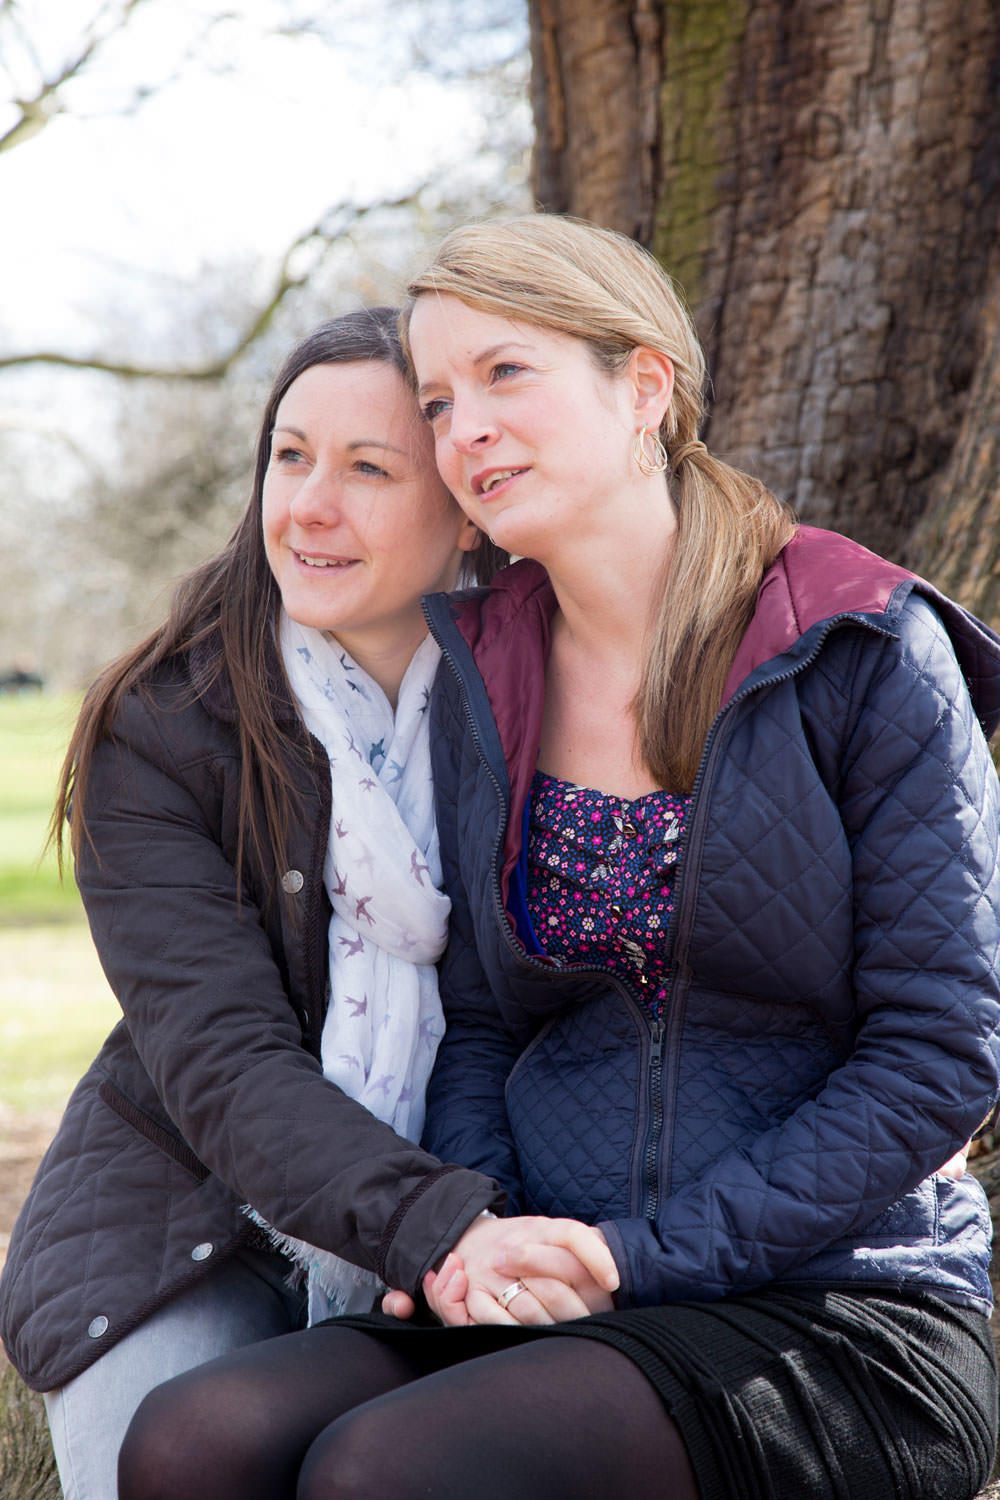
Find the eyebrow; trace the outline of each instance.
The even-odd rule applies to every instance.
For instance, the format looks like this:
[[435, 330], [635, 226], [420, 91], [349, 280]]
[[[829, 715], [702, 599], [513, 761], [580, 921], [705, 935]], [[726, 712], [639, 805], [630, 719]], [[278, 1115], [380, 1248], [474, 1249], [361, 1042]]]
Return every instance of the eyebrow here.
[[348, 451], [354, 451], [364, 448], [373, 447], [407, 456], [407, 450], [382, 440], [373, 438], [356, 440], [347, 444]]
[[[407, 456], [407, 451], [393, 444], [377, 439], [372, 438], [355, 440], [347, 444], [348, 451], [352, 452], [359, 449], [373, 447]], [[292, 425], [283, 423], [276, 424], [272, 430], [272, 434], [280, 431], [285, 432], [297, 437], [303, 441], [309, 441], [308, 436], [304, 431]]]
[[[512, 340], [506, 340], [482, 350], [478, 355], [473, 356], [472, 363], [477, 366], [489, 361], [499, 354], [509, 350], [531, 350], [531, 345]], [[418, 388], [418, 396], [422, 396], [438, 382], [430, 381], [421, 384]]]

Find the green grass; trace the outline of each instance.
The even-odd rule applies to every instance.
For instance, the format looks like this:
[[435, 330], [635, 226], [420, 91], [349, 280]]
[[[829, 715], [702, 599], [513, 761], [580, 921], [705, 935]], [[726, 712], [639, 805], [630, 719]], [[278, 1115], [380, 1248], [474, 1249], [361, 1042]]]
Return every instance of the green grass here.
[[58, 1111], [120, 1013], [101, 972], [71, 872], [60, 887], [54, 852], [42, 855], [58, 774], [78, 706], [77, 697], [28, 695], [15, 698], [0, 697], [0, 1104], [22, 1115]]
[[53, 851], [42, 854], [60, 766], [80, 701], [75, 696], [29, 695], [0, 699], [0, 927], [82, 920], [82, 910], [71, 872], [60, 885]]
[[[78, 706], [77, 698], [35, 695], [0, 699], [0, 1126], [20, 1118], [33, 1130], [36, 1119], [51, 1122], [120, 1013], [101, 972], [71, 873], [60, 887], [54, 853], [41, 857], [59, 770]], [[58, 1500], [60, 1491], [40, 1397], [28, 1391], [0, 1357], [0, 1495], [16, 1500]], [[11, 1223], [2, 1223], [4, 1242]]]

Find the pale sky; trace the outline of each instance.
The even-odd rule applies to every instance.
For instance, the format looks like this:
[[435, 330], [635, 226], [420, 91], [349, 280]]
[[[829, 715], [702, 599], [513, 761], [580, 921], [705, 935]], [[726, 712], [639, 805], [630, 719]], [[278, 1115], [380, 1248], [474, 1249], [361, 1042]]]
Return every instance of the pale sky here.
[[[402, 73], [398, 46], [387, 49], [385, 19], [392, 0], [327, 5], [322, 13], [347, 17], [342, 45], [305, 36], [277, 36], [267, 27], [295, 12], [298, 0], [240, 0], [226, 7], [237, 19], [214, 30], [194, 58], [184, 58], [185, 48], [214, 7], [209, 0], [147, 0], [89, 78], [66, 95], [74, 113], [55, 119], [35, 138], [0, 156], [0, 288], [0, 346], [48, 345], [82, 351], [102, 336], [93, 314], [111, 299], [140, 300], [161, 276], [193, 278], [202, 266], [236, 257], [278, 257], [283, 248], [330, 204], [348, 196], [367, 202], [404, 193], [431, 169], [466, 160], [486, 143], [475, 88], [422, 71]], [[97, 9], [97, 0], [27, 0], [23, 7], [54, 59], [67, 52], [82, 14]], [[137, 84], [159, 85], [178, 66], [183, 70], [132, 113], [118, 114]], [[8, 96], [31, 83], [8, 48]]]
[[[65, 110], [32, 138], [0, 154], [0, 354], [41, 350], [175, 363], [200, 359], [228, 345], [258, 297], [270, 291], [282, 253], [330, 207], [349, 201], [361, 206], [406, 196], [434, 174], [458, 205], [497, 193], [508, 130], [523, 143], [531, 137], [527, 90], [518, 79], [501, 119], [487, 119], [488, 90], [474, 72], [526, 47], [526, 0], [140, 0], [127, 29], [108, 46], [88, 76], [66, 90]], [[0, 372], [0, 433], [6, 458], [0, 485], [0, 547], [16, 551], [15, 587], [0, 604], [0, 647], [8, 658], [24, 654], [64, 681], [83, 679], [101, 656], [128, 643], [117, 613], [125, 565], [99, 525], [94, 548], [72, 551], [87, 535], [87, 517], [105, 485], [132, 481], [120, 424], [125, 423], [139, 467], [157, 464], [127, 414], [143, 411], [144, 388], [30, 363]], [[119, 15], [126, 0], [5, 0], [0, 7], [0, 136], [17, 118], [10, 100], [36, 96], [40, 68], [51, 78], [75, 54], [94, 15]], [[406, 256], [405, 231], [400, 245], [349, 240], [325, 262], [323, 297], [338, 296], [332, 275], [344, 275], [345, 305], [354, 298], [358, 255], [395, 267]], [[172, 422], [211, 421], [211, 393], [179, 387], [158, 395]], [[281, 26], [311, 8], [325, 29], [324, 37], [280, 35]], [[18, 19], [30, 41], [22, 47], [11, 26]], [[88, 627], [75, 628], [82, 600]], [[205, 29], [219, 11], [233, 18]], [[133, 109], [138, 88], [149, 95]]]

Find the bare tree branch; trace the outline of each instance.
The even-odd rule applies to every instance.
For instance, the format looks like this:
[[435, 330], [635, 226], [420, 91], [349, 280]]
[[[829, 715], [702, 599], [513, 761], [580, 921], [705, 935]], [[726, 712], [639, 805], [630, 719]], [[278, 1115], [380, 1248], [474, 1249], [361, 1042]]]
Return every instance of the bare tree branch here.
[[[93, 19], [82, 44], [51, 78], [43, 78], [34, 94], [30, 98], [12, 100], [20, 112], [19, 118], [0, 138], [0, 152], [10, 150], [34, 137], [62, 111], [57, 92], [70, 80], [79, 75], [107, 40], [126, 26], [132, 13], [144, 0], [124, 0], [120, 13], [109, 30], [102, 29], [101, 23], [109, 11], [108, 6]], [[9, 0], [0, 10], [0, 15], [16, 16], [16, 6]], [[22, 41], [28, 45], [31, 41], [22, 32]]]
[[308, 282], [316, 267], [297, 271], [292, 268], [300, 251], [315, 240], [323, 254], [372, 212], [402, 208], [411, 205], [418, 199], [426, 184], [422, 184], [411, 193], [393, 200], [385, 200], [365, 206], [344, 204], [333, 207], [291, 243], [282, 257], [269, 295], [247, 326], [233, 341], [225, 352], [200, 364], [181, 366], [112, 359], [101, 355], [77, 356], [53, 350], [24, 352], [0, 356], [0, 370], [34, 364], [105, 373], [129, 379], [211, 382], [223, 379], [238, 360], [265, 332], [289, 293]]

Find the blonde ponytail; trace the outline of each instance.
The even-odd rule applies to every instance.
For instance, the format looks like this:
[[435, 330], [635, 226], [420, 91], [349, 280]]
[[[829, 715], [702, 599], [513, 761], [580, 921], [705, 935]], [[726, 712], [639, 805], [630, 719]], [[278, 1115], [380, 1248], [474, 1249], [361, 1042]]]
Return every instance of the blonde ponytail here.
[[719, 708], [726, 679], [752, 612], [763, 574], [795, 530], [790, 512], [758, 481], [715, 458], [701, 445], [685, 453], [692, 440], [673, 444], [673, 489], [678, 515], [677, 543], [666, 574], [660, 611], [651, 632], [635, 708], [638, 741], [643, 758], [660, 785], [679, 790], [692, 789], [708, 730]]

